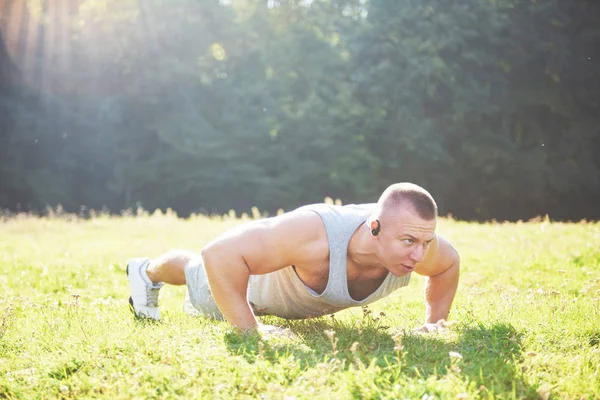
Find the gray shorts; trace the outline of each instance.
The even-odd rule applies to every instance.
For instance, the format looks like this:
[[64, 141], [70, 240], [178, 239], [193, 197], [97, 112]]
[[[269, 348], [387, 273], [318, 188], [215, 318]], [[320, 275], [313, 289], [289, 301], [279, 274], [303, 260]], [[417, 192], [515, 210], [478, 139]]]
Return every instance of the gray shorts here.
[[184, 303], [184, 311], [191, 315], [199, 315], [220, 320], [224, 319], [212, 295], [202, 259], [201, 257], [197, 257], [189, 261], [185, 268], [186, 283], [188, 291]]

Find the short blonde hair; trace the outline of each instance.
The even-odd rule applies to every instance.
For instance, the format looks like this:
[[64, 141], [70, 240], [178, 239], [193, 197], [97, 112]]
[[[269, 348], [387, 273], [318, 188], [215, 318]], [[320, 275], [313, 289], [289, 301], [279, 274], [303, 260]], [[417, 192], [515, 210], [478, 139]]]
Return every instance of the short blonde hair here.
[[419, 217], [425, 220], [432, 220], [436, 218], [438, 214], [437, 204], [429, 192], [423, 188], [415, 184], [406, 182], [392, 184], [383, 192], [378, 201], [380, 210], [408, 205], [416, 212]]

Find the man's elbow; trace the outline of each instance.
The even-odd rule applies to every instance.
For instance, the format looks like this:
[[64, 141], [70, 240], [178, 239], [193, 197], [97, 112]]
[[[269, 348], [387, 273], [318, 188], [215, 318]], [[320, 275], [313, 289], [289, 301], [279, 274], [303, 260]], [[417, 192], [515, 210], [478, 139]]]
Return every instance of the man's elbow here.
[[460, 257], [457, 251], [454, 251], [454, 253], [449, 267], [448, 270], [452, 271], [453, 275], [459, 276], [460, 274]]
[[460, 258], [458, 252], [454, 251], [452, 256], [446, 260], [445, 267], [441, 268], [437, 274], [430, 275], [430, 278], [435, 278], [437, 277], [445, 279], [451, 276], [455, 276], [458, 277], [460, 272]]
[[460, 268], [460, 256], [457, 250], [453, 249], [452, 261], [451, 266], [456, 268], [458, 271]]
[[460, 268], [460, 256], [456, 250], [455, 248], [454, 250], [452, 264], [458, 271]]
[[217, 241], [210, 244], [200, 251], [206, 271], [209, 273], [216, 270], [232, 272], [243, 270], [248, 270], [245, 260], [239, 249], [235, 247], [230, 243]]
[[213, 242], [202, 249], [200, 253], [205, 267], [205, 269], [209, 270], [215, 267], [219, 259], [222, 259], [222, 251], [221, 246], [217, 243]]

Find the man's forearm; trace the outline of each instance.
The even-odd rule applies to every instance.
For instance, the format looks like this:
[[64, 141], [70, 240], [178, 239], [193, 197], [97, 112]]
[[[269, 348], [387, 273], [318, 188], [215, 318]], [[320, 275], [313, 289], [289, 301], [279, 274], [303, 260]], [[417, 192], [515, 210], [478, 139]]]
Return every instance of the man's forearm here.
[[442, 319], [447, 320], [452, 303], [456, 293], [459, 279], [460, 262], [456, 261], [445, 271], [437, 275], [428, 278], [425, 290], [426, 312], [426, 323], [435, 323]]
[[247, 299], [247, 291], [250, 274], [246, 265], [242, 259], [237, 259], [225, 254], [219, 254], [215, 249], [202, 252], [205, 267], [213, 297], [225, 319], [232, 325], [243, 331], [251, 330], [257, 328], [258, 322], [251, 309]]

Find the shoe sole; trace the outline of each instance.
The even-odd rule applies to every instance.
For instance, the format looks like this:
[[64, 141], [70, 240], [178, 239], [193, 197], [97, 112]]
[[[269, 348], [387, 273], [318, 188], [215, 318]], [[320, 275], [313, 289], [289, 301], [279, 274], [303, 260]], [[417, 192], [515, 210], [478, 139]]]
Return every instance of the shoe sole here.
[[[132, 297], [130, 296], [128, 301], [130, 310], [133, 314], [136, 319], [142, 321], [148, 321], [157, 322], [160, 320], [156, 320], [140, 314], [136, 313], [134, 306]], [[126, 275], [129, 276], [129, 265], [127, 265], [126, 270]]]
[[130, 311], [134, 314], [135, 317], [139, 319], [139, 318], [135, 311], [133, 303], [132, 297], [129, 297], [129, 307]]
[[[139, 318], [135, 311], [132, 298], [130, 295], [128, 302], [130, 311], [134, 314], [135, 317], [139, 319]], [[126, 270], [126, 274], [128, 278], [129, 275], [129, 266], [127, 263]]]

